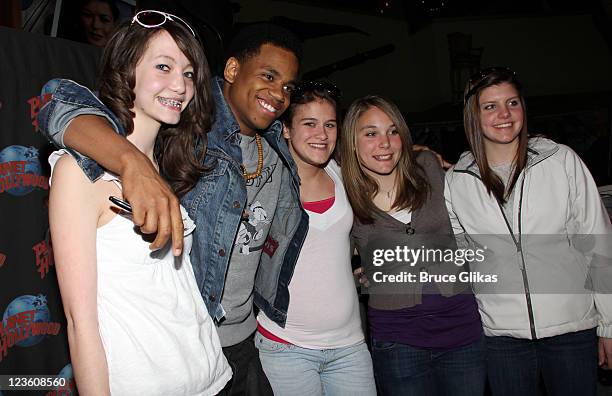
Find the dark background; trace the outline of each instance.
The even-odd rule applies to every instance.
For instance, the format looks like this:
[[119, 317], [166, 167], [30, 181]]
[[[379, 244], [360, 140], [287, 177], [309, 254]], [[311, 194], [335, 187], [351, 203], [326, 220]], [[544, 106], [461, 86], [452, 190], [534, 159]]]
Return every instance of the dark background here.
[[[428, 144], [453, 162], [467, 147], [462, 126], [461, 90], [469, 74], [480, 67], [499, 65], [511, 67], [523, 83], [527, 97], [530, 131], [548, 136], [575, 149], [589, 167], [599, 185], [612, 184], [611, 152], [612, 112], [612, 0], [561, 1], [547, 0], [485, 1], [481, 0], [332, 0], [152, 1], [138, 1], [140, 8], [161, 8], [189, 19], [202, 37], [211, 63], [219, 68], [223, 58], [223, 46], [236, 28], [252, 22], [273, 21], [291, 29], [305, 41], [302, 74], [305, 78], [332, 80], [342, 89], [344, 109], [355, 98], [372, 93], [382, 94], [394, 100], [402, 110], [417, 142]], [[11, 160], [27, 160], [33, 168], [27, 170], [45, 179], [49, 174], [46, 158], [51, 149], [32, 123], [39, 106], [48, 99], [40, 88], [52, 77], [70, 78], [94, 88], [100, 49], [71, 41], [62, 26], [74, 10], [75, 1], [64, 1], [59, 31], [64, 39], [48, 37], [52, 23], [55, 0], [2, 0], [0, 4], [0, 23], [17, 29], [0, 28], [0, 171], [0, 179], [5, 181], [16, 177], [6, 167]], [[17, 302], [37, 300], [37, 318], [60, 326], [59, 333], [45, 335], [31, 345], [7, 347], [5, 354], [0, 343], [0, 374], [40, 374], [56, 376], [69, 364], [64, 318], [57, 288], [48, 233], [47, 212], [48, 189], [39, 186], [27, 189], [5, 186], [0, 195], [0, 315], [29, 307]], [[7, 342], [7, 332], [19, 331], [12, 328], [0, 332], [0, 342]], [[36, 391], [34, 395], [63, 394], [59, 392]], [[0, 396], [13, 393], [0, 391]]]

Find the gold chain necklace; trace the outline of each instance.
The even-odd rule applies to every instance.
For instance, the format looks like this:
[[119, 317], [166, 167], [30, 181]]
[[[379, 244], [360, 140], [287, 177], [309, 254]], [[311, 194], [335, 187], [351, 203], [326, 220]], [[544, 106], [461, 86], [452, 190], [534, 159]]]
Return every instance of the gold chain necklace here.
[[247, 173], [247, 170], [244, 164], [240, 164], [243, 172], [243, 177], [248, 181], [256, 178], [260, 176], [262, 172], [263, 168], [263, 147], [260, 134], [255, 134], [255, 141], [257, 146], [258, 154], [258, 161], [256, 171], [252, 173]]

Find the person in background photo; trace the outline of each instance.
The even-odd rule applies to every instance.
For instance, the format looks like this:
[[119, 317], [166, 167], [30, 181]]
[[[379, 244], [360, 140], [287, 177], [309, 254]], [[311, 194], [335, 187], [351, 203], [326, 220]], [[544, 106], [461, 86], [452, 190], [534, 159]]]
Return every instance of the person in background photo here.
[[80, 37], [80, 41], [99, 47], [104, 47], [114, 32], [119, 19], [119, 10], [114, 0], [85, 0], [81, 3], [80, 10], [76, 16], [78, 28], [77, 31]]
[[[369, 262], [368, 253], [379, 238], [394, 241], [393, 246], [416, 250], [441, 245], [439, 250], [455, 247], [453, 232], [444, 202], [444, 172], [435, 154], [429, 151], [415, 152], [408, 127], [400, 111], [395, 104], [379, 96], [366, 96], [353, 102], [348, 110], [343, 123], [342, 133], [341, 168], [347, 194], [355, 215], [354, 225], [351, 234], [358, 252], [365, 262]], [[370, 329], [373, 366], [379, 394], [392, 396], [447, 395], [477, 396], [483, 394], [485, 383], [485, 366], [484, 343], [480, 318], [474, 297], [467, 289], [468, 284], [457, 282], [421, 282], [407, 283], [405, 289], [393, 290], [390, 284], [380, 286], [376, 293], [373, 288], [374, 277], [366, 270], [369, 281], [368, 320]], [[457, 275], [462, 269], [454, 263], [421, 261], [409, 264], [423, 273]]]
[[[93, 182], [82, 172], [77, 161], [64, 150], [51, 154], [52, 179], [49, 203], [49, 219], [58, 280], [66, 317], [71, 360], [79, 393], [85, 395], [216, 395], [231, 378], [232, 372], [222, 350], [217, 331], [199, 292], [189, 255], [195, 224], [181, 207], [185, 231], [183, 254], [175, 257], [170, 242], [156, 251], [149, 251], [147, 238], [135, 228], [130, 214], [119, 210], [108, 199], [113, 196], [123, 198], [121, 179], [116, 174], [105, 172]], [[125, 132], [129, 141], [147, 157], [154, 167], [171, 178], [173, 190], [180, 196], [190, 189], [203, 171], [202, 161], [207, 141], [206, 132], [213, 120], [210, 74], [205, 56], [190, 27], [176, 16], [150, 10], [140, 12], [130, 24], [126, 24], [112, 37], [103, 54], [99, 100], [109, 107], [114, 124]], [[201, 151], [195, 154], [192, 147], [194, 141], [200, 142]]]
[[281, 327], [261, 311], [257, 317], [258, 329], [255, 340], [263, 368], [276, 395], [338, 395], [371, 396], [376, 394], [370, 354], [364, 339], [359, 310], [359, 303], [351, 268], [350, 232], [353, 222], [353, 214], [343, 186], [340, 169], [332, 158], [338, 133], [337, 109], [340, 91], [332, 83], [318, 81], [304, 81], [297, 84], [291, 96], [291, 103], [283, 116], [283, 135], [286, 139], [300, 177], [300, 193], [302, 204], [309, 217], [309, 228], [289, 286], [290, 297], [285, 326]]

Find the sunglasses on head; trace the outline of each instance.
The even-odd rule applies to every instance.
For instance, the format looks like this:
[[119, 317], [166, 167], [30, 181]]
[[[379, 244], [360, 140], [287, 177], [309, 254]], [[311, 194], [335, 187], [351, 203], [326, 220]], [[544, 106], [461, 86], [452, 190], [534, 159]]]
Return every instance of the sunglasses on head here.
[[504, 74], [508, 76], [513, 77], [517, 74], [508, 67], [500, 66], [496, 66], [494, 67], [490, 67], [479, 70], [479, 71], [471, 76], [468, 81], [470, 87], [471, 87], [464, 97], [464, 102], [467, 102], [470, 97], [472, 96], [482, 88], [486, 82], [487, 78], [494, 73]]
[[297, 84], [294, 88], [291, 94], [291, 100], [294, 101], [300, 98], [304, 95], [311, 92], [324, 92], [337, 102], [338, 102], [341, 97], [341, 92], [339, 88], [331, 82], [323, 81], [302, 81]]
[[193, 36], [196, 37], [195, 31], [191, 27], [186, 21], [179, 17], [175, 15], [160, 11], [154, 10], [145, 10], [137, 13], [133, 18], [131, 22], [132, 24], [137, 23], [141, 26], [145, 28], [156, 28], [166, 23], [167, 21], [178, 22], [182, 23], [186, 27], [187, 27]]

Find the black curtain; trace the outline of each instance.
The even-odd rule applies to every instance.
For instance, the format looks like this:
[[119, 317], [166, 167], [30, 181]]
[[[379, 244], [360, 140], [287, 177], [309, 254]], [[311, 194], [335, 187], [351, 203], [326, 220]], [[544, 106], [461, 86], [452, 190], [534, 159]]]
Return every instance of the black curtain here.
[[[58, 289], [49, 234], [48, 219], [49, 167], [46, 159], [53, 149], [39, 133], [36, 115], [43, 104], [50, 99], [54, 84], [46, 82], [55, 78], [68, 78], [90, 87], [95, 86], [100, 49], [66, 40], [0, 27], [0, 319], [0, 375], [39, 375], [72, 378], [67, 342], [65, 320]], [[0, 389], [0, 395], [70, 395], [70, 391], [44, 390], [18, 392]]]

